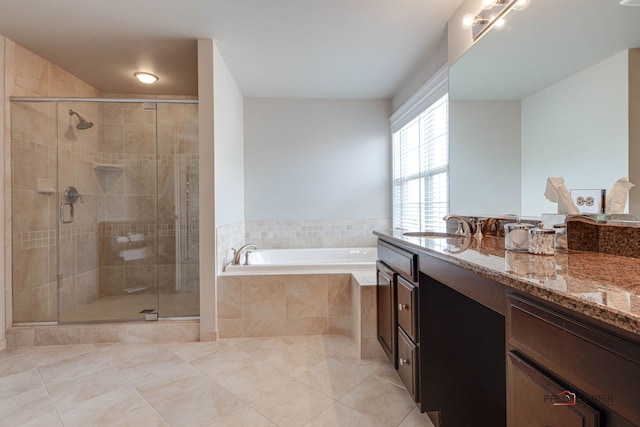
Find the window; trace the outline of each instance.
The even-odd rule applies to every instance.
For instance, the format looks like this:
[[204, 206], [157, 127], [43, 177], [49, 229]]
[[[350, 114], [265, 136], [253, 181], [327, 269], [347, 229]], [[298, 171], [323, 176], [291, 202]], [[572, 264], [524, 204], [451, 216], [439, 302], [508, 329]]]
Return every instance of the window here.
[[436, 90], [438, 97], [431, 96], [425, 109], [407, 122], [399, 126], [392, 125], [393, 137], [393, 226], [414, 231], [423, 230], [436, 230], [445, 231], [445, 222], [443, 218], [448, 212], [448, 171], [448, 95]]

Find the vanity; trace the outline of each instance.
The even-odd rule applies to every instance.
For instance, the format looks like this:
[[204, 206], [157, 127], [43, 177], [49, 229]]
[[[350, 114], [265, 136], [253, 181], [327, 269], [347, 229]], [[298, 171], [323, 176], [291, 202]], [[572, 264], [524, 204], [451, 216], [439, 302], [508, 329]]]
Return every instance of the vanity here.
[[567, 251], [548, 256], [505, 251], [502, 238], [489, 236], [480, 239], [473, 237], [408, 236], [397, 230], [374, 232], [378, 237], [378, 339], [421, 412], [426, 412], [436, 426], [633, 426], [640, 424], [640, 259], [591, 252]]

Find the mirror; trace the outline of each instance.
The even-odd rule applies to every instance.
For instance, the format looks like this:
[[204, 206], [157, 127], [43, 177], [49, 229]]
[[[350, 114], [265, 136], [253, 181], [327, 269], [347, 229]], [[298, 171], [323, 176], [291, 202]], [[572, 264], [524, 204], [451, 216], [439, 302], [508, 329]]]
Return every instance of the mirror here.
[[546, 176], [563, 176], [568, 189], [609, 189], [618, 178], [626, 176], [637, 185], [630, 194], [629, 210], [640, 214], [640, 156], [637, 151], [640, 147], [640, 56], [640, 42], [640, 7], [621, 6], [618, 0], [531, 0], [529, 7], [522, 11], [513, 11], [507, 17], [507, 25], [500, 31], [490, 30], [449, 68], [451, 171], [451, 212], [477, 212], [478, 202], [484, 211], [498, 214], [513, 213], [532, 216], [556, 212], [557, 205], [545, 199]]

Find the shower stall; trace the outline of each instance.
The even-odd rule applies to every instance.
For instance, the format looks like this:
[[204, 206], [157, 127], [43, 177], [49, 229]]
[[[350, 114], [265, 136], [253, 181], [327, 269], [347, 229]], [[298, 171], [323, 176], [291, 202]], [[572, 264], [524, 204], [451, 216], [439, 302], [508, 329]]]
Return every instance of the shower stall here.
[[55, 324], [152, 320], [160, 318], [191, 318], [199, 316], [198, 107], [196, 100], [143, 99], [12, 98], [10, 106], [11, 152], [11, 256], [13, 324]]

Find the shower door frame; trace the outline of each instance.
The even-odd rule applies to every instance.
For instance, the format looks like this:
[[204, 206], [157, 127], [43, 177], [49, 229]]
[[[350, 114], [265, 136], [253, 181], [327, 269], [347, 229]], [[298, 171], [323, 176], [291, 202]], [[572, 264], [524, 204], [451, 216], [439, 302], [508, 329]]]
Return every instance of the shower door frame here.
[[[56, 166], [55, 181], [56, 196], [58, 201], [62, 191], [59, 180], [59, 157], [60, 143], [59, 139], [58, 118], [60, 103], [64, 102], [83, 103], [99, 103], [140, 104], [144, 107], [145, 104], [199, 104], [197, 99], [144, 98], [104, 98], [60, 97], [9, 97], [10, 102], [55, 103], [56, 137]], [[141, 319], [66, 321], [61, 321], [61, 292], [60, 294], [62, 275], [61, 271], [60, 238], [60, 227], [62, 219], [58, 211], [56, 225], [56, 248], [57, 308], [56, 321], [13, 322], [14, 325], [29, 325], [40, 324], [47, 325], [56, 324], [60, 325], [69, 324], [87, 324], [137, 321]], [[176, 239], [180, 238], [181, 222], [180, 209], [177, 205], [174, 225], [176, 229]], [[179, 248], [180, 242], [176, 241], [176, 269], [179, 274], [182, 263], [182, 254]], [[159, 317], [165, 320], [196, 320], [200, 318], [199, 314], [176, 317]], [[157, 168], [158, 160], [158, 123], [156, 119], [155, 126], [156, 156], [155, 160]], [[158, 194], [157, 169], [156, 170], [156, 200], [155, 219], [157, 230], [158, 212]], [[157, 308], [156, 312], [161, 315], [160, 290], [156, 289]], [[176, 288], [181, 279], [176, 274]], [[12, 272], [12, 290], [15, 285]], [[11, 235], [13, 236], [13, 224], [11, 224]], [[179, 196], [177, 188], [176, 190], [176, 200]], [[157, 120], [157, 109], [153, 108], [156, 112]], [[186, 212], [187, 218], [190, 212]], [[157, 317], [151, 320], [158, 320]], [[11, 254], [13, 258], [13, 248]]]

